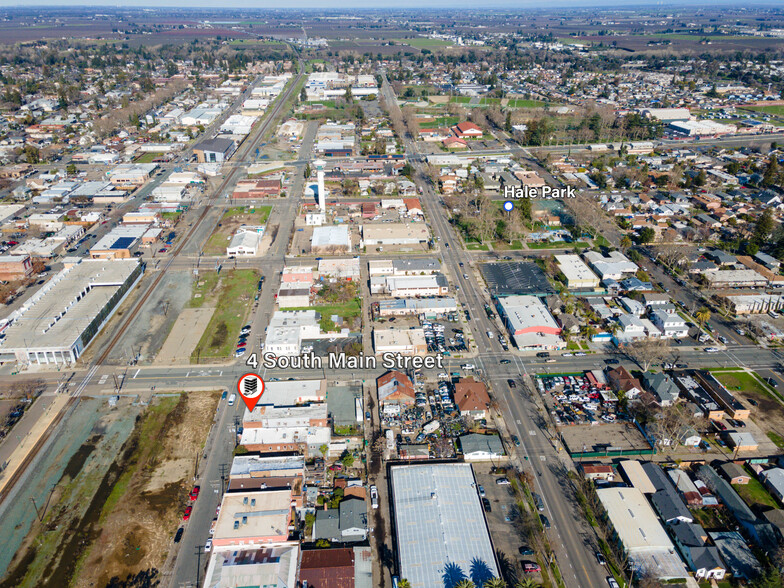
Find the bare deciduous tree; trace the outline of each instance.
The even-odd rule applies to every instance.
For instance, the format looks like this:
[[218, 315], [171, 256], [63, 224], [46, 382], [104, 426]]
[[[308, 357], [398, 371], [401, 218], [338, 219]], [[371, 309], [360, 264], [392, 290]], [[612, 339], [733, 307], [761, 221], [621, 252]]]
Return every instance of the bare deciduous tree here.
[[653, 339], [647, 338], [629, 342], [623, 345], [622, 350], [629, 358], [637, 363], [643, 371], [647, 371], [652, 364], [662, 361], [670, 353], [670, 341], [667, 339]]

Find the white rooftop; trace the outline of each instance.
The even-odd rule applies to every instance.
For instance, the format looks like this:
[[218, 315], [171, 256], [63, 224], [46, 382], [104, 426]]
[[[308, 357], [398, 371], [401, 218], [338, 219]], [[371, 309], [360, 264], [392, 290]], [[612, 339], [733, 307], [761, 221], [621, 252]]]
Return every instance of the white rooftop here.
[[432, 588], [444, 585], [443, 577], [448, 568], [461, 571], [465, 578], [470, 578], [473, 562], [480, 562], [487, 566], [488, 573], [493, 577], [500, 576], [488, 533], [473, 474], [470, 464], [454, 464], [397, 466], [391, 467], [391, 476], [395, 521], [396, 537], [401, 568], [401, 576], [407, 578], [413, 588]]

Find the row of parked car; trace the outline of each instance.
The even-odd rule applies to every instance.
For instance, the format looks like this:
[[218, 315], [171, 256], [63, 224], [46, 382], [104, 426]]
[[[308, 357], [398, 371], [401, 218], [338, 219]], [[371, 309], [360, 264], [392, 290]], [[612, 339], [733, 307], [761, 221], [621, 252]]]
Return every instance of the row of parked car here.
[[235, 357], [242, 357], [246, 353], [247, 347], [247, 343], [251, 330], [251, 325], [245, 325], [241, 330], [240, 334], [238, 338], [238, 342], [235, 351]]

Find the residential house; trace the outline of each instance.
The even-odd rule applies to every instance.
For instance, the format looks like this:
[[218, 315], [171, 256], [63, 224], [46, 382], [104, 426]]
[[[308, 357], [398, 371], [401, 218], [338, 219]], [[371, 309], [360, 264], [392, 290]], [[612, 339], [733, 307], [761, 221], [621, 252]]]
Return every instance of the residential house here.
[[748, 484], [751, 478], [742, 466], [734, 462], [727, 462], [718, 467], [719, 470], [732, 485], [744, 485]]
[[707, 533], [700, 524], [682, 522], [670, 525], [669, 529], [675, 544], [697, 580], [709, 579], [722, 580], [726, 573], [726, 568], [716, 547], [707, 544]]
[[476, 419], [481, 419], [486, 418], [488, 409], [490, 404], [490, 400], [486, 386], [483, 382], [477, 381], [473, 378], [462, 378], [454, 385], [454, 400], [460, 410], [462, 416], [470, 416]]
[[678, 401], [679, 395], [679, 389], [673, 380], [667, 375], [662, 372], [657, 373], [649, 372], [645, 372], [642, 376], [642, 382], [645, 387], [654, 397], [657, 403], [663, 407], [669, 406]]

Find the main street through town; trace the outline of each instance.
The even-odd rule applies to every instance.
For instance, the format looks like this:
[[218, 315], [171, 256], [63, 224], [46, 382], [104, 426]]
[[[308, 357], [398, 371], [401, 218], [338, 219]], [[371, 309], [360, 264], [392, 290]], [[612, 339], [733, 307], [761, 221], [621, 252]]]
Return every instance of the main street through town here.
[[[536, 491], [542, 496], [551, 527], [546, 531], [567, 586], [605, 586], [607, 570], [596, 561], [597, 539], [583, 516], [566, 474], [570, 462], [535, 391], [519, 384], [513, 391], [507, 383], [511, 379], [522, 384], [527, 376], [604, 368], [608, 359], [616, 360], [630, 369], [639, 367], [626, 357], [611, 350], [594, 350], [583, 356], [566, 356], [555, 353], [547, 360], [503, 349], [498, 338], [505, 328], [482, 311], [491, 299], [480, 278], [478, 263], [494, 259], [493, 253], [466, 251], [450, 223], [447, 212], [426, 173], [416, 142], [409, 136], [405, 138], [406, 157], [414, 168], [414, 176], [442, 262], [461, 307], [470, 311], [469, 328], [474, 342], [470, 357], [460, 360], [446, 357], [443, 368], [424, 370], [427, 377], [460, 370], [461, 363], [474, 363], [490, 385], [508, 435], [516, 435], [521, 444], [513, 449], [513, 465], [531, 476]], [[291, 258], [287, 254], [295, 220], [305, 188], [305, 166], [311, 162], [317, 123], [307, 123], [297, 158], [288, 197], [274, 206], [278, 230], [266, 255], [259, 259], [228, 260], [201, 254], [226, 205], [224, 200], [303, 76], [302, 66], [265, 118], [230, 161], [229, 171], [200, 207], [190, 211], [188, 229], [168, 256], [148, 262], [148, 275], [130, 306], [96, 343], [91, 362], [67, 372], [18, 373], [18, 379], [40, 379], [56, 385], [71, 376], [64, 389], [72, 395], [150, 395], [155, 392], [218, 389], [231, 390], [241, 375], [249, 370], [244, 358], [225, 365], [119, 365], [107, 357], [168, 269], [210, 270], [221, 264], [226, 267], [257, 268], [267, 279], [251, 320], [251, 340], [260, 344], [274, 308], [281, 270], [286, 262], [314, 260], [306, 257]], [[236, 422], [243, 410], [239, 403], [231, 408], [223, 402], [213, 423], [198, 472], [205, 499], [197, 501], [181, 542], [163, 572], [170, 586], [194, 586], [205, 562], [203, 547], [220, 495], [236, 437]], [[746, 367], [760, 369], [778, 380], [783, 358], [778, 350], [760, 348], [733, 334], [727, 324], [716, 319], [716, 327], [730, 342], [720, 351], [712, 354], [691, 345], [673, 348], [673, 356], [693, 367]], [[324, 368], [288, 370], [262, 367], [258, 370], [266, 380], [321, 378], [373, 382], [386, 369], [333, 369], [325, 362]], [[679, 287], [652, 262], [654, 278], [673, 290], [673, 298], [687, 308], [698, 301], [698, 293]], [[136, 195], [135, 201], [143, 198], [191, 155], [188, 151], [181, 161], [166, 165], [156, 179]], [[392, 88], [384, 78], [382, 92], [390, 108], [399, 108]], [[500, 152], [528, 157], [525, 151], [510, 144]], [[250, 87], [234, 104], [240, 103], [252, 91]], [[538, 252], [511, 252], [514, 257]], [[114, 219], [127, 207], [115, 211]], [[375, 394], [374, 385], [365, 388]]]

